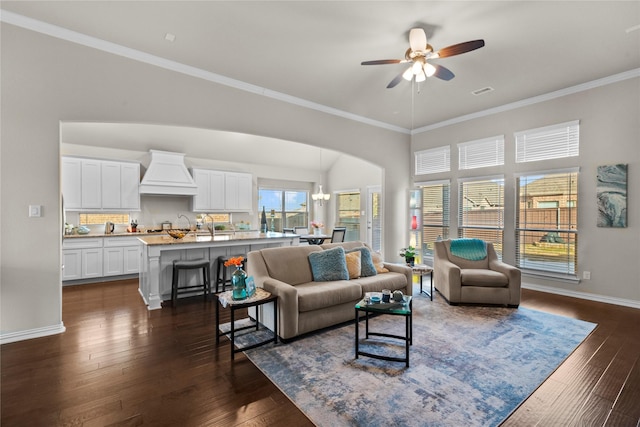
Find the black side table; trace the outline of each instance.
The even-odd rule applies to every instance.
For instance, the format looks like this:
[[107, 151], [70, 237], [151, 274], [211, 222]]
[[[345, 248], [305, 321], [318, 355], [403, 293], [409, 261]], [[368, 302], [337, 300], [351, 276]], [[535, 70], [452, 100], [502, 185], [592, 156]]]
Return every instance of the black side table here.
[[[404, 296], [402, 302], [376, 303], [368, 303], [366, 299], [362, 300], [355, 305], [355, 357], [357, 360], [360, 355], [387, 361], [404, 362], [406, 367], [409, 367], [409, 349], [413, 339], [412, 329], [412, 296]], [[359, 334], [360, 311], [365, 314], [365, 338], [367, 339], [371, 336], [377, 336], [401, 339], [405, 344], [405, 358], [388, 356], [361, 351], [359, 344], [360, 339]], [[369, 329], [369, 317], [371, 313], [399, 316], [405, 317], [405, 332], [404, 336], [386, 333], [387, 332], [371, 332]]]
[[[419, 276], [420, 280], [420, 293], [423, 293], [430, 297], [430, 300], [433, 301], [433, 268], [423, 264], [415, 264], [412, 268], [412, 273]], [[430, 275], [430, 292], [423, 291], [423, 276]]]
[[256, 307], [270, 302], [274, 304], [274, 313], [278, 313], [277, 304], [277, 296], [273, 295], [261, 288], [256, 288], [256, 292], [252, 297], [242, 300], [232, 300], [232, 291], [227, 291], [216, 295], [218, 302], [216, 305], [216, 344], [219, 344], [219, 338], [226, 334], [220, 331], [219, 311], [221, 306], [225, 307], [228, 305], [231, 310], [230, 332], [231, 350], [231, 360], [234, 360], [235, 353], [258, 347], [271, 342], [277, 344], [277, 314], [274, 318], [274, 326], [273, 337], [263, 341], [240, 348], [236, 348], [235, 341], [235, 332], [242, 330], [255, 328], [258, 332], [260, 324], [260, 311], [256, 308], [256, 314], [255, 325], [246, 326], [235, 329], [235, 310], [251, 307]]

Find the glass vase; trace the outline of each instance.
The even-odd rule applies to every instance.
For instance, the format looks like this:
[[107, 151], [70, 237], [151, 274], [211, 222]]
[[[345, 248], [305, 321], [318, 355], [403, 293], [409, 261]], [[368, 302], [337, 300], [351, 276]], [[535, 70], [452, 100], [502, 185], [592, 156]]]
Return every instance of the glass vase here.
[[243, 270], [241, 266], [238, 266], [236, 270], [233, 273], [231, 278], [232, 286], [232, 300], [243, 300], [247, 298], [246, 283], [247, 273]]

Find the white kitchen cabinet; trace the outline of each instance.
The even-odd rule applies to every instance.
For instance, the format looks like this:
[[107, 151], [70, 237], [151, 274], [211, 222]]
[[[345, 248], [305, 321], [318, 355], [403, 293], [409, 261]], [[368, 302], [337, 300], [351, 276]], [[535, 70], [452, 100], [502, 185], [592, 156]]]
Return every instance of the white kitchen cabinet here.
[[83, 249], [81, 254], [82, 258], [82, 278], [97, 278], [103, 276], [103, 248], [94, 248], [92, 249]]
[[103, 248], [103, 276], [107, 276], [122, 275], [124, 270], [123, 263], [123, 247], [113, 247], [109, 248]]
[[62, 253], [64, 269], [63, 270], [63, 280], [72, 280], [101, 277], [103, 272], [103, 247], [101, 238], [65, 238], [62, 247]]
[[82, 205], [81, 180], [82, 182], [82, 160], [78, 158], [63, 157], [61, 160], [61, 178], [63, 199], [65, 209], [80, 209]]
[[101, 163], [99, 160], [83, 159], [81, 167], [82, 171], [81, 178], [81, 204], [83, 209], [100, 209], [102, 205], [102, 189], [101, 185], [102, 181], [101, 176]]
[[139, 272], [140, 260], [141, 253], [139, 245], [135, 245], [137, 246], [125, 247], [123, 249], [123, 274], [136, 274]]
[[103, 266], [103, 276], [111, 276], [127, 274], [136, 274], [139, 270], [139, 249], [140, 243], [136, 237], [112, 237], [105, 238], [103, 243], [104, 247], [103, 252], [104, 259]]
[[192, 211], [197, 212], [252, 212], [253, 194], [252, 175], [245, 173], [229, 172], [201, 169], [192, 169], [192, 175], [198, 187], [197, 193], [192, 200]]
[[226, 173], [219, 171], [209, 171], [210, 195], [210, 210], [217, 211], [222, 211], [226, 210], [225, 200], [225, 181]]
[[66, 210], [83, 210], [94, 211], [98, 210], [117, 211], [140, 210], [139, 184], [140, 180], [140, 167], [138, 163], [88, 159], [69, 157], [62, 157], [62, 190]]
[[225, 209], [228, 211], [233, 211], [248, 212], [252, 211], [253, 198], [252, 185], [252, 174], [228, 172], [227, 171], [225, 179]]
[[102, 161], [102, 210], [139, 210], [140, 206], [139, 185], [140, 177], [139, 164], [109, 161]]
[[63, 270], [62, 277], [62, 281], [82, 279], [82, 249], [66, 249], [68, 250], [63, 250], [62, 257]]
[[102, 172], [101, 189], [102, 196], [101, 205], [101, 209], [119, 209], [121, 206], [121, 202], [120, 198], [121, 194], [121, 166], [119, 162], [103, 161], [101, 163], [101, 174]]
[[131, 210], [140, 210], [140, 195], [139, 191], [140, 175], [140, 165], [137, 163], [122, 163], [121, 166], [120, 196], [121, 208]]

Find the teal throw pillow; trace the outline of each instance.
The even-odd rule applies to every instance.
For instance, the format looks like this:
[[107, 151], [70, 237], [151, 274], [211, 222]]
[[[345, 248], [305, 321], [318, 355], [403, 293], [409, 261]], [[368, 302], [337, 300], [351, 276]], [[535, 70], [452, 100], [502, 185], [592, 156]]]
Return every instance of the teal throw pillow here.
[[361, 277], [373, 276], [377, 275], [377, 271], [373, 262], [372, 256], [369, 248], [364, 246], [360, 247], [357, 247], [346, 252], [350, 252], [361, 251]]
[[323, 281], [348, 280], [349, 276], [345, 256], [344, 248], [338, 246], [334, 248], [310, 253], [308, 257], [311, 267], [314, 281]]

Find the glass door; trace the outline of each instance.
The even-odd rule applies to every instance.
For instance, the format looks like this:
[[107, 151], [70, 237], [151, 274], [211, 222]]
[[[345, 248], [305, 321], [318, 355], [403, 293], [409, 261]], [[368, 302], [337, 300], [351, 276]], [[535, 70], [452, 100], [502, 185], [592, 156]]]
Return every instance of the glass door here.
[[382, 245], [382, 205], [381, 186], [370, 186], [368, 190], [367, 217], [367, 242], [374, 251], [381, 251]]

